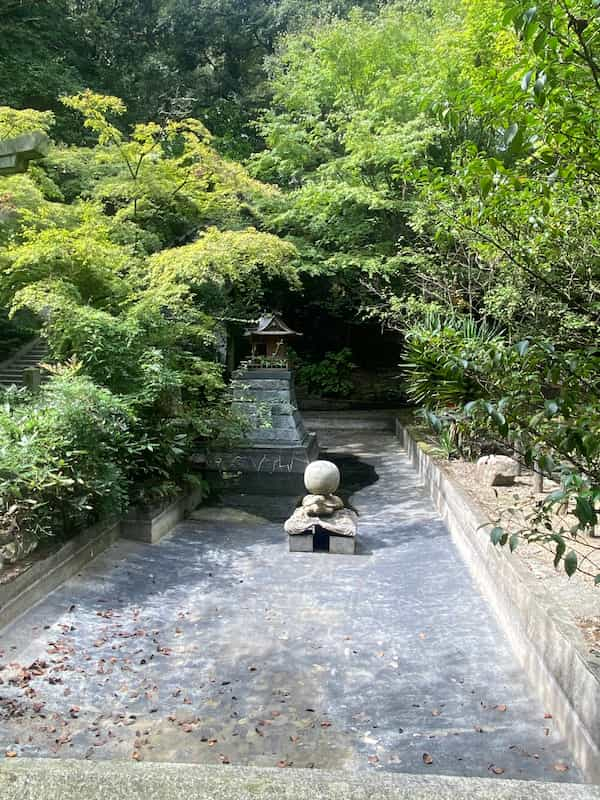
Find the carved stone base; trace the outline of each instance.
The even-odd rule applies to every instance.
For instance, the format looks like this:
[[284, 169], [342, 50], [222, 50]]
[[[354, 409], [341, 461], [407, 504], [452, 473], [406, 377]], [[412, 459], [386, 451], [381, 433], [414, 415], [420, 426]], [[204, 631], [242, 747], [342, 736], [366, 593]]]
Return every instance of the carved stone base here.
[[291, 536], [300, 535], [312, 530], [313, 526], [319, 526], [330, 533], [342, 537], [356, 537], [358, 519], [356, 513], [349, 509], [343, 508], [328, 516], [311, 516], [306, 507], [299, 507], [285, 523], [284, 529]]
[[356, 546], [357, 516], [354, 512], [347, 508], [340, 509], [328, 516], [313, 516], [309, 514], [307, 507], [299, 507], [285, 523], [284, 527], [288, 535], [290, 552], [312, 552], [316, 551], [340, 554], [354, 554]]

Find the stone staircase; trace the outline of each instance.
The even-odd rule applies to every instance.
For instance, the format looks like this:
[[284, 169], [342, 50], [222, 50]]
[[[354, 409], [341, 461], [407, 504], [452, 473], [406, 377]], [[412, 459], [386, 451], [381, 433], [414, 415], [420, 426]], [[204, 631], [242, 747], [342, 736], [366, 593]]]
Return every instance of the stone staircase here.
[[[39, 367], [40, 362], [45, 362], [48, 357], [48, 350], [46, 342], [40, 338], [36, 338], [23, 346], [15, 353], [11, 357], [0, 364], [0, 388], [7, 388], [14, 385], [19, 388], [26, 386], [26, 378], [25, 374], [27, 370]], [[49, 376], [43, 369], [41, 372], [41, 383], [45, 382]]]

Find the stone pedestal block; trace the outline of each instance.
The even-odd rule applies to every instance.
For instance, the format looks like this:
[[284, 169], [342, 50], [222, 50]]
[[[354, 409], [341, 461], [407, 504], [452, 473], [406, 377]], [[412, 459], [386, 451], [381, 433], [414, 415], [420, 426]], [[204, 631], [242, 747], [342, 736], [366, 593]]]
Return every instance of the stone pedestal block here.
[[297, 406], [292, 372], [288, 369], [278, 368], [263, 369], [246, 369], [235, 371], [232, 382], [233, 408], [248, 419], [249, 429], [241, 446], [207, 453], [207, 470], [215, 472], [237, 473], [239, 477], [235, 480], [236, 490], [266, 494], [282, 491], [291, 494], [299, 494], [303, 488], [303, 475], [306, 467], [318, 457], [318, 443], [315, 435], [307, 431]]
[[313, 534], [312, 533], [289, 536], [289, 552], [313, 552]]
[[355, 553], [356, 543], [356, 537], [337, 536], [337, 535], [330, 534], [329, 545], [329, 552], [336, 554], [346, 554], [350, 555]]

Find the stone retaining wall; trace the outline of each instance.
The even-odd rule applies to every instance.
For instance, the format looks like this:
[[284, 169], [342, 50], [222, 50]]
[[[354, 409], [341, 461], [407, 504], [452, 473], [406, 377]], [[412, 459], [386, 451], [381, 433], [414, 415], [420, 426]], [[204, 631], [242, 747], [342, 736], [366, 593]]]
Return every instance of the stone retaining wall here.
[[432, 498], [477, 582], [496, 614], [524, 671], [556, 722], [588, 781], [600, 783], [600, 666], [589, 654], [581, 633], [560, 610], [560, 598], [551, 597], [543, 585], [533, 579], [517, 558], [506, 549], [493, 546], [487, 533], [491, 524], [483, 512], [422, 449], [405, 426], [397, 422], [396, 433]]
[[57, 551], [46, 558], [36, 562], [27, 570], [8, 583], [0, 585], [0, 629], [11, 623], [15, 619], [77, 572], [90, 561], [112, 544], [120, 535], [120, 519], [112, 519], [93, 526], [71, 540]]
[[36, 562], [27, 570], [8, 583], [0, 585], [0, 629], [6, 626], [79, 571], [88, 563], [112, 544], [121, 536], [152, 544], [157, 542], [168, 533], [198, 505], [202, 498], [202, 490], [194, 490], [164, 507], [148, 512], [133, 509], [124, 519], [114, 518], [100, 522], [79, 534], [50, 556]]

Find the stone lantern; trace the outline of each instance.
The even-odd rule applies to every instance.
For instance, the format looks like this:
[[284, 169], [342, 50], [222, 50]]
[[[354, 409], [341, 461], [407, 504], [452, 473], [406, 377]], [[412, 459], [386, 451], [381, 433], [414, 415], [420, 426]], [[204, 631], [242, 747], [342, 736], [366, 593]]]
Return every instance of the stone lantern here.
[[256, 327], [246, 331], [245, 335], [250, 338], [252, 350], [252, 364], [264, 366], [288, 366], [288, 349], [289, 343], [293, 338], [301, 336], [302, 334], [290, 328], [277, 313], [269, 313], [261, 316]]
[[10, 175], [25, 172], [30, 161], [42, 158], [47, 154], [49, 146], [49, 138], [39, 130], [10, 139], [0, 141], [0, 175]]
[[279, 494], [297, 494], [302, 491], [304, 472], [307, 466], [318, 457], [318, 442], [315, 434], [307, 431], [297, 404], [292, 371], [288, 361], [288, 344], [290, 340], [301, 335], [292, 329], [274, 312], [262, 316], [255, 328], [245, 331], [252, 344], [252, 356], [233, 372], [231, 385], [233, 408], [247, 423], [244, 441], [228, 449], [210, 452], [207, 461], [209, 471], [239, 475], [235, 482], [229, 477], [229, 487], [239, 493], [272, 495]]

